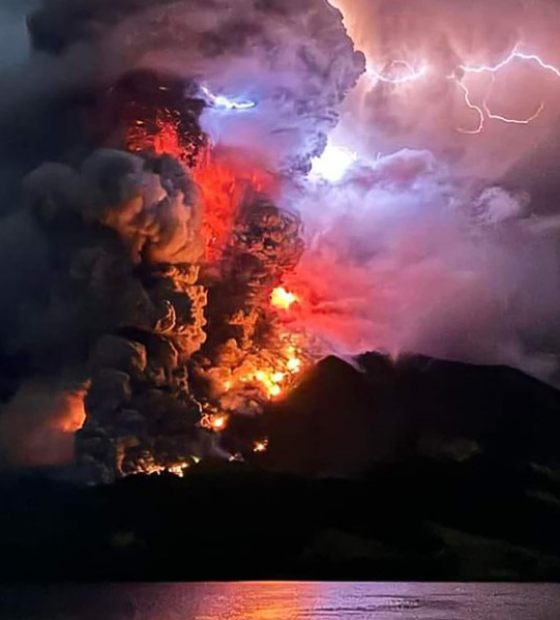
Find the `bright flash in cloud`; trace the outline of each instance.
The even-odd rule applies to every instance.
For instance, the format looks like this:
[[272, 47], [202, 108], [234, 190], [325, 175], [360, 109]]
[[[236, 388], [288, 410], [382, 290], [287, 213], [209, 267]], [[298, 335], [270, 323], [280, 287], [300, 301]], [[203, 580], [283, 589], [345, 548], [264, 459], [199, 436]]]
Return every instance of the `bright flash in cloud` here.
[[358, 158], [357, 154], [345, 147], [333, 145], [329, 143], [321, 156], [313, 160], [311, 175], [321, 178], [327, 181], [335, 183], [341, 180], [351, 166]]

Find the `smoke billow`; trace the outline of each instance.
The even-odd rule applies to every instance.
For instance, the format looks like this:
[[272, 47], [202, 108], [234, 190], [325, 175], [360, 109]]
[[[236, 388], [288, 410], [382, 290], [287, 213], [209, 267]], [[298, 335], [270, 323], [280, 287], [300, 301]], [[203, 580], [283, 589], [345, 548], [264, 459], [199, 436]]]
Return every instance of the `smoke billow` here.
[[[263, 176], [307, 172], [313, 156], [319, 156], [338, 117], [336, 108], [364, 70], [364, 59], [347, 36], [337, 12], [323, 1], [291, 2], [248, 0], [235, 8], [228, 2], [122, 0], [118, 2], [45, 0], [29, 19], [33, 53], [21, 68], [1, 77], [11, 96], [3, 104], [2, 127], [13, 146], [4, 153], [5, 166], [17, 171], [21, 189], [12, 191], [14, 206], [8, 219], [13, 240], [2, 248], [3, 264], [16, 267], [18, 276], [3, 268], [2, 333], [7, 361], [18, 360], [17, 371], [2, 395], [8, 401], [3, 419], [14, 440], [14, 449], [3, 448], [7, 459], [29, 465], [56, 464], [72, 457], [72, 445], [57, 446], [61, 421], [69, 417], [71, 394], [48, 386], [77, 382], [88, 386], [84, 402], [86, 419], [78, 422], [77, 454], [90, 479], [109, 481], [120, 475], [168, 470], [178, 472], [205, 456], [229, 457], [205, 429], [212, 429], [213, 400], [228, 411], [234, 407], [258, 412], [263, 390], [254, 384], [262, 363], [278, 365], [278, 355], [258, 348], [276, 337], [271, 314], [263, 310], [272, 289], [301, 256], [298, 215], [278, 210], [256, 179], [256, 162]], [[236, 171], [248, 167], [248, 188], [235, 201], [217, 171], [221, 164], [195, 170], [197, 150], [209, 143], [236, 162], [223, 176], [233, 185], [243, 185]], [[229, 210], [221, 237], [203, 212], [215, 204], [216, 195]], [[26, 460], [25, 454], [37, 451], [20, 430], [33, 427], [53, 449]], [[255, 103], [247, 113], [231, 114], [216, 103], [215, 95]], [[15, 131], [9, 120], [16, 109], [25, 112], [24, 132]], [[286, 347], [286, 364], [299, 368], [289, 342], [277, 338], [276, 347]], [[48, 387], [37, 390], [26, 387], [29, 375]], [[224, 395], [232, 381], [243, 382], [241, 391]], [[217, 240], [224, 246], [207, 251]], [[279, 387], [266, 379], [271, 392]]]
[[4, 409], [0, 417], [0, 458], [11, 466], [39, 467], [43, 466], [62, 465], [72, 461], [74, 457], [75, 434], [82, 426], [86, 417], [84, 402], [87, 386], [70, 387], [59, 385], [55, 382], [43, 380], [32, 380], [23, 384], [13, 399]]
[[303, 193], [293, 196], [304, 216], [307, 249], [289, 283], [300, 296], [299, 321], [326, 340], [335, 352], [354, 355], [366, 350], [380, 350], [395, 355], [410, 351], [437, 357], [479, 363], [509, 364], [550, 380], [556, 368], [557, 332], [555, 325], [560, 307], [560, 264], [554, 220], [541, 219], [542, 229], [535, 224], [526, 194], [511, 194], [497, 187], [483, 189], [453, 178], [429, 152], [403, 151], [373, 163], [355, 165], [339, 184], [320, 183], [306, 187]]
[[[80, 429], [86, 417], [77, 415], [78, 405], [73, 392], [52, 386], [78, 380], [89, 388], [81, 390], [81, 412], [86, 406], [87, 422], [80, 434], [80, 445], [95, 445], [99, 461], [109, 469], [91, 473], [97, 478], [109, 479], [115, 470], [114, 461], [131, 426], [145, 427], [146, 442], [180, 441], [186, 450], [197, 452], [197, 435], [172, 421], [179, 415], [190, 424], [198, 417], [199, 405], [189, 396], [184, 361], [205, 342], [204, 321], [205, 291], [198, 283], [198, 263], [203, 252], [199, 198], [193, 180], [179, 163], [168, 157], [139, 157], [119, 151], [101, 150], [91, 154], [78, 169], [62, 164], [45, 164], [25, 179], [18, 240], [40, 239], [42, 282], [32, 279], [32, 285], [10, 288], [10, 303], [5, 302], [10, 330], [2, 335], [6, 350], [17, 359], [26, 359], [27, 372], [34, 374], [38, 387], [23, 385], [8, 405], [2, 418], [6, 437], [12, 439], [2, 447], [8, 461], [32, 465], [56, 464], [73, 457], [71, 432]], [[137, 441], [129, 460], [149, 459], [149, 449]], [[118, 466], [131, 472], [135, 467], [121, 454]], [[167, 425], [157, 419], [157, 408], [169, 412]], [[169, 455], [169, 461], [174, 464], [180, 456]], [[123, 404], [134, 406], [134, 416]]]
[[202, 126], [214, 140], [265, 159], [265, 164], [276, 169], [307, 166], [310, 157], [321, 153], [325, 143], [325, 136], [336, 124], [335, 106], [341, 102], [364, 68], [363, 55], [356, 52], [334, 10], [323, 0], [243, 0], [234, 4], [225, 0], [203, 1], [101, 0], [53, 0], [44, 2], [43, 8], [35, 13], [30, 21], [35, 45], [42, 49], [60, 54], [80, 43], [94, 47], [98, 56], [96, 63], [99, 72], [112, 74], [116, 67], [162, 71], [209, 88], [213, 92], [258, 103], [258, 113], [231, 115], [210, 109], [203, 117]]

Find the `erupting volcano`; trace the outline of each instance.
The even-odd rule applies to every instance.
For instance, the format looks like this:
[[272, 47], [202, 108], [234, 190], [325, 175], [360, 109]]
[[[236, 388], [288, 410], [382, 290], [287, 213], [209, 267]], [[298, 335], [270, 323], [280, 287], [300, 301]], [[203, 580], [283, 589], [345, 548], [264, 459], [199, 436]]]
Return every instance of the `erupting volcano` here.
[[[559, 59], [553, 36], [531, 39], [530, 25], [546, 34], [549, 17], [557, 12], [546, 0], [528, 4], [516, 0], [494, 35], [482, 0], [460, 10], [441, 0], [398, 0], [240, 0], [234, 4], [225, 0], [44, 0], [28, 20], [32, 43], [30, 67], [46, 76], [30, 85], [39, 93], [26, 127], [11, 141], [26, 152], [14, 166], [23, 177], [19, 211], [8, 222], [24, 241], [6, 246], [6, 263], [17, 265], [18, 278], [5, 275], [2, 332], [7, 356], [16, 370], [4, 397], [10, 412], [33, 385], [51, 385], [54, 402], [74, 402], [77, 394], [84, 396], [85, 422], [76, 435], [76, 455], [88, 479], [110, 481], [131, 474], [169, 471], [178, 474], [202, 459], [244, 460], [265, 453], [272, 443], [257, 423], [250, 433], [238, 420], [254, 419], [283, 400], [317, 360], [331, 353], [348, 359], [373, 350], [396, 358], [408, 352], [464, 362], [511, 365], [552, 383], [558, 381], [558, 337], [548, 338], [560, 314], [560, 259], [556, 241], [557, 219], [546, 205], [531, 201], [537, 160], [548, 159], [554, 103], [560, 98]], [[61, 430], [65, 456], [77, 424], [60, 422], [61, 415], [45, 414], [44, 428]], [[34, 465], [50, 460], [38, 454]]]
[[[560, 210], [560, 0], [4, 0], [0, 16], [21, 27], [0, 57], [0, 548], [0, 579], [137, 581], [414, 579], [419, 580], [501, 579], [546, 580], [560, 578], [560, 546], [556, 534], [560, 505]], [[168, 607], [109, 603], [114, 617], [178, 614], [173, 592]], [[228, 618], [248, 616], [227, 585]], [[408, 591], [399, 610], [425, 609]], [[279, 600], [267, 583], [258, 587], [278, 601], [294, 599], [291, 585]], [[301, 614], [336, 613], [340, 609], [323, 603]], [[75, 617], [107, 617], [90, 605]], [[65, 613], [72, 615], [72, 597], [61, 596]], [[357, 614], [378, 608], [370, 596]], [[204, 611], [194, 598], [187, 615]], [[383, 595], [379, 610], [395, 611]], [[254, 596], [242, 587], [239, 601]]]
[[[166, 471], [181, 475], [185, 468], [205, 457], [240, 459], [242, 454], [229, 454], [220, 447], [219, 435], [227, 430], [231, 415], [257, 416], [270, 401], [281, 397], [314, 358], [306, 332], [289, 325], [290, 306], [298, 299], [281, 286], [283, 279], [296, 268], [303, 250], [298, 214], [276, 207], [273, 196], [278, 192], [279, 177], [245, 156], [242, 160], [234, 150], [215, 147], [200, 127], [199, 119], [205, 108], [218, 105], [206, 87], [190, 84], [191, 97], [187, 98], [184, 82], [158, 80], [142, 74], [124, 79], [109, 95], [124, 103], [115, 117], [124, 142], [119, 147], [135, 154], [137, 166], [148, 167], [174, 187], [168, 198], [182, 200], [194, 233], [188, 250], [203, 246], [198, 255], [159, 257], [152, 261], [138, 249], [136, 257], [143, 274], [137, 274], [152, 307], [162, 307], [159, 318], [148, 323], [144, 318], [121, 326], [118, 340], [101, 340], [103, 362], [98, 365], [86, 404], [89, 417], [77, 440], [80, 458], [104, 481], [128, 474]], [[266, 451], [267, 440], [249, 440], [246, 450], [257, 453]], [[133, 380], [127, 377], [131, 356], [141, 356]], [[109, 389], [117, 392], [108, 412], [104, 398]], [[233, 105], [228, 110], [233, 113], [253, 108]], [[117, 215], [113, 221], [122, 236], [121, 218]], [[143, 88], [130, 88], [140, 82]]]
[[[209, 7], [198, 1], [152, 3], [144, 0], [127, 0], [114, 6], [80, 0], [80, 9], [66, 1], [45, 2], [28, 21], [36, 54], [49, 54], [55, 62], [71, 52], [81, 37], [108, 64], [99, 66], [79, 115], [73, 118], [72, 147], [56, 162], [42, 165], [25, 180], [25, 202], [29, 217], [45, 238], [54, 285], [50, 300], [36, 301], [37, 330], [50, 334], [31, 354], [36, 372], [62, 375], [85, 398], [85, 421], [76, 436], [77, 461], [88, 480], [108, 482], [130, 474], [170, 472], [181, 476], [188, 467], [205, 459], [241, 460], [267, 451], [268, 440], [259, 434], [229, 439], [240, 451], [227, 450], [221, 440], [233, 418], [260, 416], [269, 404], [282, 398], [323, 351], [319, 342], [297, 319], [299, 298], [283, 284], [295, 272], [304, 251], [301, 213], [280, 202], [288, 184], [304, 182], [314, 157], [320, 156], [326, 142], [326, 132], [336, 124], [336, 107], [363, 72], [363, 61], [344, 31], [339, 15], [325, 3], [308, 0], [301, 8], [245, 0], [247, 15], [242, 19], [229, 6]], [[252, 53], [244, 39], [252, 37], [265, 52], [260, 61], [278, 69], [273, 81], [259, 68], [246, 64]], [[299, 41], [312, 40], [323, 27], [319, 48], [300, 48]], [[338, 62], [331, 59], [333, 47], [341, 52]], [[120, 66], [112, 75], [111, 62]]]

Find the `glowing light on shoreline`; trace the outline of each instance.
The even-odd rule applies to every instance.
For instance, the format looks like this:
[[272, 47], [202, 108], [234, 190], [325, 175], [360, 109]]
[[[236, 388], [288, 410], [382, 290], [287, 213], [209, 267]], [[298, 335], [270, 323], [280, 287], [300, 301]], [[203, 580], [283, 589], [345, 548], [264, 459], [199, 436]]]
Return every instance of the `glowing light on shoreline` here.
[[358, 158], [357, 154], [345, 147], [328, 144], [325, 150], [321, 156], [313, 160], [311, 174], [316, 177], [318, 177], [330, 182], [335, 183], [342, 180], [348, 170]]

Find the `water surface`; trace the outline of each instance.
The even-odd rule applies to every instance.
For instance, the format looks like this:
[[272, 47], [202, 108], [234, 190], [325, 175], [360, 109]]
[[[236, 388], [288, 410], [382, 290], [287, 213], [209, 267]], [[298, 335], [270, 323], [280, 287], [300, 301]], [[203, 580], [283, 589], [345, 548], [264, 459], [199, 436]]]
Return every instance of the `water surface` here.
[[337, 619], [414, 620], [560, 620], [560, 585], [468, 585], [407, 583], [397, 584], [371, 583], [259, 583], [164, 584], [6, 587], [0, 587], [0, 620], [332, 620]]

